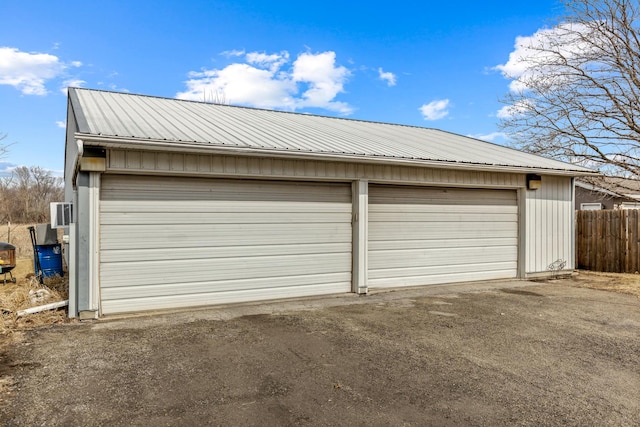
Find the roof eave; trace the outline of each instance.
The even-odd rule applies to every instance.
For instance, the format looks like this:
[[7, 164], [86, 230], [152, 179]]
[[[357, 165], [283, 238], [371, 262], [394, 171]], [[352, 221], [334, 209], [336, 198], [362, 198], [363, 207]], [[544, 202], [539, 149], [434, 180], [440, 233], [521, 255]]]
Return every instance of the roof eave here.
[[311, 152], [248, 147], [214, 145], [207, 143], [147, 139], [141, 140], [135, 138], [76, 133], [76, 138], [82, 140], [85, 145], [99, 146], [107, 148], [114, 148], [135, 149], [149, 151], [161, 151], [202, 154], [239, 155], [245, 156], [264, 157], [298, 160], [312, 160], [339, 161], [374, 164], [416, 166], [446, 169], [505, 172], [516, 173], [531, 173], [566, 176], [590, 176], [599, 175], [597, 171], [584, 170], [543, 168], [522, 166], [498, 165], [423, 159], [369, 156], [363, 154]]

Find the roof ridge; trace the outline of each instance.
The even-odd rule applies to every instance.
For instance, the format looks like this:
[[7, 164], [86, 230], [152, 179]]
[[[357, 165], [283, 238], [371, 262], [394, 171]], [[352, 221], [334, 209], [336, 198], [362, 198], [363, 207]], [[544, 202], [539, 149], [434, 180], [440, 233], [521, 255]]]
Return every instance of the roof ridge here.
[[69, 87], [68, 90], [78, 90], [94, 92], [106, 93], [115, 95], [132, 96], [170, 101], [174, 101], [199, 104], [202, 105], [209, 105], [221, 107], [242, 109], [283, 114], [289, 114], [297, 116], [307, 116], [347, 121], [405, 127], [426, 130], [438, 131], [453, 134], [451, 135], [463, 136], [480, 141], [507, 148], [504, 146], [464, 135], [455, 134], [454, 132], [446, 131], [436, 128], [426, 127], [414, 125], [398, 123], [371, 120], [332, 116], [320, 114], [314, 114], [264, 108], [239, 105], [220, 104], [210, 102], [161, 96], [118, 91], [103, 89], [99, 89], [79, 87]]

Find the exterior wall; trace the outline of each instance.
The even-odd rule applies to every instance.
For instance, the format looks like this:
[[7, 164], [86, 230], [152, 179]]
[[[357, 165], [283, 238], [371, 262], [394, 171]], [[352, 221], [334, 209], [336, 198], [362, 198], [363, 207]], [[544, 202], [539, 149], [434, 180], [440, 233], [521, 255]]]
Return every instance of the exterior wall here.
[[[360, 205], [366, 200], [365, 183], [378, 183], [476, 188], [501, 188], [518, 190], [520, 227], [519, 236], [519, 275], [523, 277], [549, 273], [549, 266], [556, 260], [566, 261], [565, 270], [574, 269], [574, 230], [573, 215], [574, 197], [571, 177], [543, 175], [541, 190], [526, 191], [526, 174], [480, 171], [452, 170], [406, 166], [379, 165], [309, 160], [289, 160], [253, 157], [171, 153], [110, 149], [107, 153], [107, 173], [214, 177], [354, 182], [362, 188], [354, 202]], [[88, 318], [96, 308], [98, 285], [95, 273], [98, 267], [98, 246], [94, 241], [99, 221], [98, 212], [99, 184], [100, 173], [91, 173], [96, 178], [82, 186], [83, 195], [76, 194], [77, 212], [88, 209], [79, 219], [74, 233], [76, 271], [75, 290], [78, 314], [87, 313]], [[73, 200], [72, 166], [78, 151], [72, 138], [67, 140], [65, 179], [67, 200]], [[367, 259], [353, 260], [359, 273], [353, 289], [366, 290], [366, 273]], [[366, 238], [356, 235], [358, 246], [366, 250]], [[360, 233], [366, 233], [368, 225], [364, 222], [357, 226]], [[366, 219], [366, 209], [358, 217]]]
[[636, 202], [636, 200], [608, 195], [601, 192], [591, 190], [576, 186], [575, 191], [576, 198], [575, 203], [575, 210], [581, 210], [581, 203], [601, 203], [604, 209], [614, 209], [624, 202]]
[[542, 189], [526, 191], [525, 216], [526, 273], [531, 276], [540, 273], [549, 273], [551, 264], [558, 260], [567, 262], [563, 270], [570, 270], [574, 268], [574, 220], [572, 178], [568, 177], [542, 176]]

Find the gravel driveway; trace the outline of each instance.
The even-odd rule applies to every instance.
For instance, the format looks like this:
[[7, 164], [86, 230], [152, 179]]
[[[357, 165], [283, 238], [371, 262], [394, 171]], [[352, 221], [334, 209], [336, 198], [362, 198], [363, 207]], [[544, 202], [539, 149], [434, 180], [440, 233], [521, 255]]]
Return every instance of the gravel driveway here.
[[569, 282], [561, 280], [540, 284], [522, 282], [425, 288], [376, 293], [363, 298], [354, 295], [276, 303], [247, 305], [47, 327], [30, 332], [3, 356], [0, 373], [15, 384], [0, 406], [0, 425], [102, 426], [269, 425], [493, 425], [640, 425], [640, 299], [632, 296], [570, 286]]

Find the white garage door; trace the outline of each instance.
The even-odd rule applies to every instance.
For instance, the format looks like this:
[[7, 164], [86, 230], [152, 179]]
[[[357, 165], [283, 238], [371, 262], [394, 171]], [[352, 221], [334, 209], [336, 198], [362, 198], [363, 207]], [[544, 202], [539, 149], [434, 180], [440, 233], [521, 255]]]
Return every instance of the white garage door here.
[[105, 314], [123, 312], [347, 292], [351, 289], [351, 192], [349, 184], [329, 184], [239, 180], [146, 177], [103, 175], [100, 208], [100, 267], [101, 310]]
[[516, 192], [512, 190], [494, 190], [408, 187], [370, 185], [369, 193], [369, 286], [374, 288], [433, 284], [505, 278], [517, 277], [517, 252], [518, 218]]

